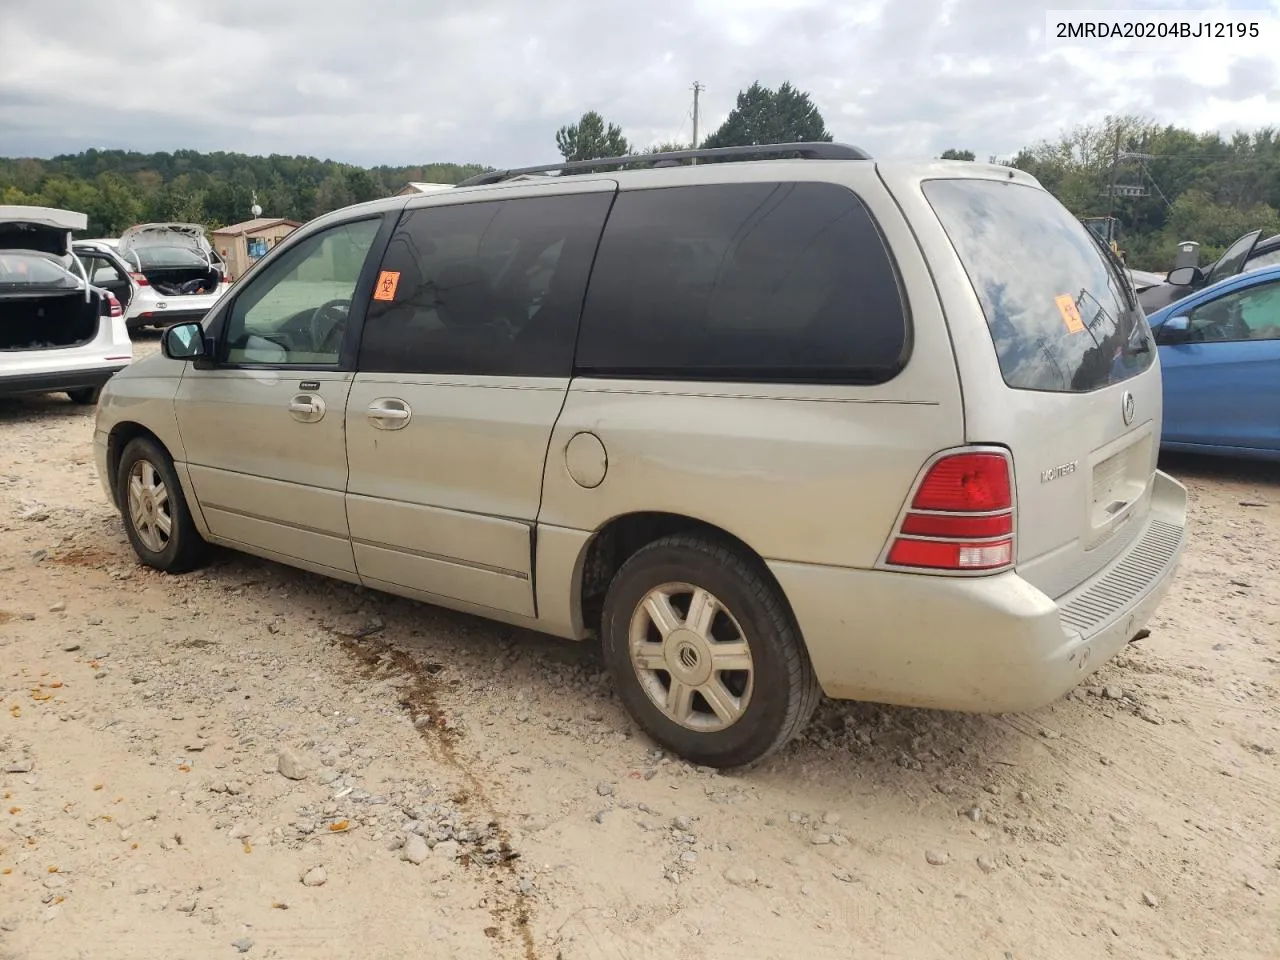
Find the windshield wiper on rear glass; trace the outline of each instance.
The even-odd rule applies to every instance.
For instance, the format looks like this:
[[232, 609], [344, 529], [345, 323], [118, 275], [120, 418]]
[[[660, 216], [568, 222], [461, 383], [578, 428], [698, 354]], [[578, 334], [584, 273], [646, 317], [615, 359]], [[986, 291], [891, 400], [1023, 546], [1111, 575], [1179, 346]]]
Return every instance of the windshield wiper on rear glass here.
[[1125, 302], [1130, 320], [1128, 332], [1124, 339], [1122, 350], [1124, 356], [1134, 356], [1146, 353], [1151, 349], [1150, 338], [1147, 334], [1142, 332], [1141, 307], [1131, 278], [1126, 267], [1109, 245], [1104, 243], [1092, 230], [1085, 230], [1101, 254]]

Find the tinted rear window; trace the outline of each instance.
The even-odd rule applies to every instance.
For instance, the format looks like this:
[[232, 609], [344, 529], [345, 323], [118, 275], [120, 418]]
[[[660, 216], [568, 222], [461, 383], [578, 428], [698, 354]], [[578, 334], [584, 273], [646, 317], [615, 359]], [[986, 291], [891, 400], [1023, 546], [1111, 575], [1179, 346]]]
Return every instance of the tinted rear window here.
[[388, 299], [374, 299], [365, 321], [358, 369], [388, 373], [499, 376], [568, 377], [572, 371], [575, 337], [592, 260], [613, 196], [611, 192], [563, 196], [531, 197], [418, 208], [405, 213], [390, 242], [380, 270], [395, 277]]
[[876, 224], [855, 193], [833, 184], [807, 182], [723, 184], [630, 191], [618, 195], [600, 244], [585, 305], [577, 355], [577, 370], [587, 375], [647, 378], [880, 383], [893, 377], [902, 367], [908, 346], [908, 327], [896, 272]]
[[1154, 354], [1145, 320], [1121, 289], [1119, 275], [1088, 230], [1045, 190], [1021, 184], [981, 180], [956, 179], [927, 181], [922, 188], [957, 252], [985, 314], [1005, 382], [1012, 388], [1060, 392], [1088, 392], [1129, 378], [1150, 367]]

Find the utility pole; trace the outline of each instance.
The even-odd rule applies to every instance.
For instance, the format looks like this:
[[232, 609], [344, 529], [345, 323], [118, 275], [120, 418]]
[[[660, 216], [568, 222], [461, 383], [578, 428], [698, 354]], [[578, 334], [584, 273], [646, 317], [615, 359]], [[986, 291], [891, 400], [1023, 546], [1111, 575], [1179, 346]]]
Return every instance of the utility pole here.
[[[698, 148], [699, 104], [699, 98], [700, 92], [705, 88], [700, 82], [695, 81], [693, 85], [692, 135], [692, 141], [691, 148], [695, 150]], [[691, 162], [696, 165], [697, 161], [695, 157]]]

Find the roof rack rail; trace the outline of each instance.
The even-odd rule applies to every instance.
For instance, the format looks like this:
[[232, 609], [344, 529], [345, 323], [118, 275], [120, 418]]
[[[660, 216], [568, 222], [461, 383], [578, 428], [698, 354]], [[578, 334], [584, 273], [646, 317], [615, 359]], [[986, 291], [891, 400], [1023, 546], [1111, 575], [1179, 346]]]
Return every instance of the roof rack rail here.
[[657, 167], [673, 166], [684, 160], [731, 160], [735, 158], [755, 159], [763, 156], [797, 154], [803, 159], [818, 160], [871, 160], [871, 156], [862, 149], [848, 144], [828, 142], [794, 142], [790, 143], [752, 145], [678, 151], [650, 154], [620, 156], [492, 171], [474, 176], [455, 185], [461, 187], [493, 184], [524, 175], [560, 173], [604, 167], [639, 165]]

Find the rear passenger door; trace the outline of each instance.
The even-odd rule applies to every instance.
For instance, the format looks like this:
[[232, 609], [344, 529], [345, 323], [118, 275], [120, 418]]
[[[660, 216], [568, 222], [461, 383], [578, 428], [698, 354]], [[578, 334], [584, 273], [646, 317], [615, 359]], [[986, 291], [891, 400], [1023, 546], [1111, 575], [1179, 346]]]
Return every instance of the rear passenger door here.
[[123, 309], [127, 309], [132, 298], [132, 285], [127, 273], [123, 271], [123, 263], [103, 252], [87, 248], [75, 249], [75, 254], [81, 261], [91, 284], [109, 291], [117, 298]]
[[406, 211], [387, 249], [366, 321], [346, 415], [348, 462], [347, 512], [358, 574], [371, 587], [432, 599], [443, 598], [525, 616], [536, 616], [532, 579], [533, 529], [539, 510], [548, 440], [567, 393], [580, 312], [594, 253], [617, 186], [610, 180], [549, 187], [539, 195], [502, 198], [503, 190], [448, 204], [430, 201]]

